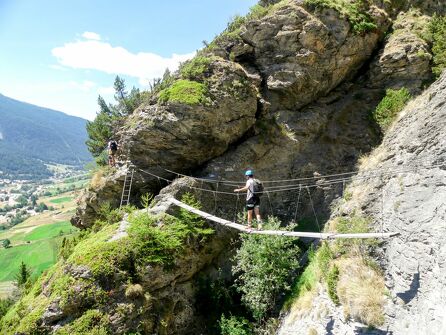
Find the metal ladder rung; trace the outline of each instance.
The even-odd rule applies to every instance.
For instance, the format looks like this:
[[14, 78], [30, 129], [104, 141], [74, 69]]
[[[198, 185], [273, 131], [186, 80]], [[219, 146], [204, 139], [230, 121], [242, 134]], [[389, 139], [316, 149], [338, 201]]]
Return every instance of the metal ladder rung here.
[[123, 189], [121, 197], [121, 200], [120, 207], [124, 206], [129, 204], [131, 192], [131, 188], [133, 179], [134, 170], [132, 169], [130, 170], [128, 170], [124, 180]]

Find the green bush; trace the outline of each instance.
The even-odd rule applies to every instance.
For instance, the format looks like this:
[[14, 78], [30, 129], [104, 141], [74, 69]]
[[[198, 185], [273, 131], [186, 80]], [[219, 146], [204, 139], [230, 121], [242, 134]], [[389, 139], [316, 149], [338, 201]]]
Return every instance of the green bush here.
[[330, 8], [335, 10], [339, 12], [342, 16], [347, 18], [351, 25], [354, 32], [358, 34], [363, 33], [377, 29], [377, 26], [367, 11], [369, 4], [367, 0], [355, 0], [351, 1], [347, 0], [305, 0], [304, 3], [306, 5], [315, 8]]
[[[370, 219], [362, 216], [354, 215], [350, 217], [341, 217], [336, 219], [336, 223], [335, 228], [338, 233], [366, 233], [370, 232]], [[359, 248], [364, 248], [370, 246], [374, 246], [378, 243], [376, 239], [337, 239], [334, 244], [336, 252], [340, 254], [347, 254], [352, 252], [356, 252]]]
[[[178, 218], [182, 224], [186, 225], [188, 231], [189, 237], [198, 238], [202, 240], [215, 232], [212, 228], [206, 228], [204, 219], [198, 215], [181, 208], [179, 214]], [[181, 198], [182, 202], [197, 209], [201, 209], [201, 204], [191, 193], [187, 192]]]
[[[298, 258], [300, 251], [293, 239], [285, 238], [282, 236], [271, 236], [252, 234], [241, 234], [241, 247], [237, 250], [234, 260], [233, 272], [238, 276], [236, 283], [237, 288], [242, 294], [242, 301], [257, 320], [262, 319], [274, 307], [276, 299], [280, 293], [285, 292], [290, 289], [289, 284], [291, 272], [297, 269], [298, 265]], [[275, 219], [270, 219], [266, 224], [266, 228], [278, 230], [280, 226], [280, 222]]]
[[380, 127], [383, 132], [387, 130], [392, 123], [396, 118], [399, 112], [403, 109], [407, 102], [411, 99], [411, 95], [409, 91], [405, 88], [401, 88], [400, 90], [396, 90], [390, 89], [386, 90], [386, 95], [378, 105], [372, 115], [374, 120]]
[[433, 66], [432, 70], [434, 74], [438, 77], [446, 67], [446, 16], [439, 16], [435, 15], [431, 21], [428, 29], [430, 42], [432, 43], [433, 61]]
[[169, 87], [160, 91], [158, 101], [162, 103], [171, 102], [177, 102], [191, 105], [206, 104], [207, 100], [207, 88], [205, 84], [199, 83], [195, 81], [185, 80], [177, 80]]
[[249, 335], [253, 334], [253, 330], [251, 325], [249, 321], [243, 318], [234, 316], [229, 316], [231, 317], [227, 318], [222, 314], [219, 324], [221, 332], [221, 335]]
[[0, 319], [6, 314], [9, 309], [13, 304], [13, 300], [8, 298], [6, 299], [0, 299]]
[[327, 275], [326, 278], [328, 293], [331, 299], [335, 304], [339, 304], [339, 298], [337, 294], [337, 285], [339, 277], [339, 268], [335, 265], [333, 265]]
[[180, 68], [180, 73], [182, 78], [190, 80], [195, 80], [199, 79], [208, 70], [211, 63], [211, 58], [203, 56], [196, 56], [191, 60], [184, 63]]

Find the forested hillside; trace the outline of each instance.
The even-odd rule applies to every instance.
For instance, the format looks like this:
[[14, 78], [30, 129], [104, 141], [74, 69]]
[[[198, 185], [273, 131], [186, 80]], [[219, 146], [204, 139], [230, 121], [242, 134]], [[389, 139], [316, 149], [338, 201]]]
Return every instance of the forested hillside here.
[[91, 159], [85, 144], [86, 136], [85, 128], [86, 120], [56, 111], [21, 102], [7, 97], [0, 94], [0, 169], [6, 177], [13, 177], [38, 178], [51, 175], [51, 172], [47, 170], [45, 163], [55, 163], [81, 166]]

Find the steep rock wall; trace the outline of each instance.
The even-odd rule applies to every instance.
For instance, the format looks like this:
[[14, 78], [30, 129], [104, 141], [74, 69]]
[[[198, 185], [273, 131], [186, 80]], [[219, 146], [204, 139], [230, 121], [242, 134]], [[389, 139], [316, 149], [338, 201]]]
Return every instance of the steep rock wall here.
[[[353, 199], [339, 209], [336, 215], [348, 214], [356, 210], [361, 210], [373, 219], [375, 231], [386, 231], [399, 232], [401, 235], [387, 241], [377, 248], [377, 258], [385, 274], [385, 279], [389, 297], [385, 309], [385, 324], [377, 330], [367, 330], [366, 326], [344, 318], [343, 306], [336, 307], [322, 287], [313, 302], [314, 311], [326, 309], [324, 313], [295, 313], [284, 318], [283, 325], [278, 334], [305, 334], [308, 329], [313, 328], [320, 334], [331, 333], [355, 334], [359, 332], [367, 334], [442, 334], [446, 332], [445, 304], [446, 284], [445, 244], [446, 224], [446, 134], [444, 130], [446, 125], [446, 72], [442, 77], [421, 96], [410, 103], [400, 115], [398, 120], [386, 135], [383, 142], [364, 163], [357, 180], [348, 187]], [[385, 174], [377, 178], [359, 179], [368, 174], [368, 170], [389, 171], [401, 170], [400, 173]]]

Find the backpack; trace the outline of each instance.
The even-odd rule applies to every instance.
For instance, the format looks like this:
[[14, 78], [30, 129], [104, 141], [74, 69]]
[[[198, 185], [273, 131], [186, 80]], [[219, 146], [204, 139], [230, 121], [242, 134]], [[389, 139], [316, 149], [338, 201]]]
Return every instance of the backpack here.
[[263, 185], [261, 181], [257, 179], [254, 179], [253, 187], [253, 191], [254, 195], [258, 196], [262, 196], [264, 191], [264, 189]]
[[117, 149], [117, 143], [114, 141], [113, 140], [110, 144], [110, 149], [114, 151], [118, 150]]

